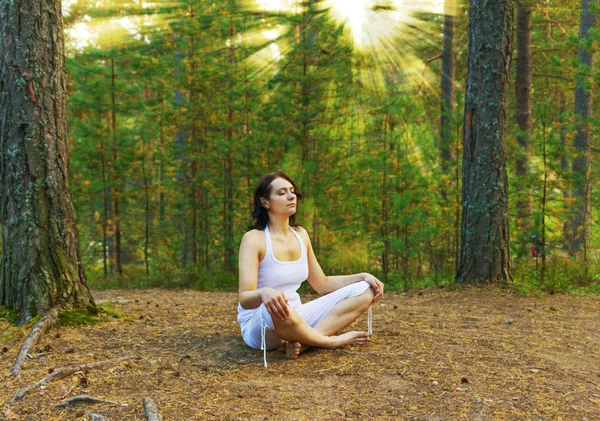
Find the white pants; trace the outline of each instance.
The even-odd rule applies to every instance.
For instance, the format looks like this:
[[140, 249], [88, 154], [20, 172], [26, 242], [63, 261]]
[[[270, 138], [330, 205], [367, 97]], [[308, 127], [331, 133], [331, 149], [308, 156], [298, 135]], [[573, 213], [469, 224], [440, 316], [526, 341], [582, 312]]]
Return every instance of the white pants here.
[[[334, 306], [343, 300], [361, 295], [371, 286], [366, 281], [361, 281], [347, 286], [320, 297], [314, 300], [294, 308], [309, 326], [315, 327], [331, 310]], [[251, 318], [241, 325], [242, 337], [245, 343], [250, 347], [254, 349], [261, 349], [261, 338], [262, 325], [266, 328], [265, 337], [266, 350], [272, 350], [281, 347], [284, 341], [275, 334], [273, 321], [264, 304], [261, 304], [255, 311]]]

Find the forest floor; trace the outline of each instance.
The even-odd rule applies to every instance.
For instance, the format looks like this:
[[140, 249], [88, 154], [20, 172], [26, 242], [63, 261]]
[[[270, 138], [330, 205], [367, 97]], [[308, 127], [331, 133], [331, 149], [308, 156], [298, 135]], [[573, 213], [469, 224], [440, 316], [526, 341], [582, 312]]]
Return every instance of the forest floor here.
[[[0, 341], [0, 420], [85, 420], [89, 412], [99, 413], [111, 420], [144, 420], [143, 397], [152, 397], [165, 420], [318, 420], [341, 419], [448, 420], [598, 420], [600, 416], [600, 296], [549, 295], [541, 298], [519, 296], [508, 289], [476, 288], [458, 291], [428, 290], [397, 294], [389, 293], [373, 309], [373, 338], [367, 345], [334, 350], [311, 349], [294, 361], [286, 360], [281, 350], [268, 352], [268, 369], [263, 368], [262, 352], [248, 349], [241, 340], [236, 319], [237, 294], [183, 290], [115, 290], [93, 292], [97, 301], [109, 301], [121, 317], [105, 317], [101, 324], [73, 327], [57, 327], [44, 334], [18, 378], [7, 377], [28, 329], [11, 327], [0, 321], [0, 329], [5, 332]], [[45, 377], [52, 368], [88, 363], [131, 355], [141, 357], [80, 373], [39, 387], [14, 404], [10, 401], [18, 390]], [[62, 409], [55, 405], [75, 395], [87, 395], [127, 404], [82, 404]], [[354, 328], [367, 330], [366, 314], [354, 324]]]

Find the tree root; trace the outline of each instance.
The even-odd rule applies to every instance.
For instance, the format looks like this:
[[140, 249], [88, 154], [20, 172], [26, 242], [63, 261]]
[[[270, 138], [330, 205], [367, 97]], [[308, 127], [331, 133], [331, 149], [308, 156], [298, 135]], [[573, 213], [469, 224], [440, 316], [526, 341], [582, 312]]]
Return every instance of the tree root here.
[[59, 310], [58, 307], [54, 307], [45, 314], [33, 327], [30, 333], [24, 342], [11, 372], [14, 377], [18, 377], [20, 375], [21, 367], [30, 350], [37, 342], [42, 333], [56, 323], [58, 319]]
[[69, 399], [55, 406], [62, 408], [80, 403], [90, 403], [94, 404], [99, 403], [105, 403], [122, 406], [127, 406], [127, 404], [123, 404], [119, 402], [112, 401], [101, 399], [86, 395], [79, 395]]
[[163, 419], [154, 402], [151, 398], [143, 398], [143, 402], [145, 417], [146, 421], [162, 421]]
[[57, 369], [52, 373], [34, 384], [25, 387], [15, 394], [11, 401], [12, 402], [19, 400], [32, 390], [37, 387], [46, 383], [50, 383], [52, 381], [62, 379], [78, 372], [95, 368], [121, 361], [132, 359], [138, 359], [141, 357], [135, 356], [127, 356], [110, 360], [106, 360], [93, 363], [69, 367], [62, 367]]

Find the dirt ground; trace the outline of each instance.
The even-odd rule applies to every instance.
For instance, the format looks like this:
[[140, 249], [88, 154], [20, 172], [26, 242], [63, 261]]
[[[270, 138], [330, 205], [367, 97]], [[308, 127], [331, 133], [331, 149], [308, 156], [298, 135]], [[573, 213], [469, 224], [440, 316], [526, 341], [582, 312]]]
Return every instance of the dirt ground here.
[[[269, 368], [263, 368], [261, 352], [248, 349], [241, 340], [236, 319], [237, 296], [233, 293], [172, 290], [94, 291], [96, 301], [111, 301], [122, 318], [107, 317], [101, 324], [73, 328], [59, 327], [46, 333], [25, 364], [22, 375], [15, 379], [5, 375], [11, 368], [27, 330], [0, 323], [4, 333], [0, 340], [0, 420], [85, 420], [89, 412], [99, 413], [111, 420], [144, 420], [143, 397], [152, 397], [166, 420], [321, 420], [338, 419], [455, 420], [600, 420], [600, 297], [553, 295], [540, 298], [522, 297], [506, 289], [486, 288], [460, 291], [435, 290], [397, 294], [390, 293], [374, 307], [373, 336], [368, 345], [337, 350], [310, 350], [294, 361], [285, 360], [282, 350], [268, 352]], [[36, 389], [16, 403], [9, 402], [18, 390], [45, 377], [50, 369], [132, 355], [141, 359], [116, 363], [65, 378]], [[85, 394], [127, 405], [83, 404], [62, 409], [55, 406], [73, 396]], [[354, 328], [367, 330], [366, 314], [354, 324]]]

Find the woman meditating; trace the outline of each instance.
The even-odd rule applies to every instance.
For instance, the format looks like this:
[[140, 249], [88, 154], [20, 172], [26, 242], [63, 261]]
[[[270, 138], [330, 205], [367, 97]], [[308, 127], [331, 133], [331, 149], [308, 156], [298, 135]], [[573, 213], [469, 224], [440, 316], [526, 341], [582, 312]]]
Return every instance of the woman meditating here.
[[[261, 177], [255, 189], [252, 215], [255, 221], [251, 228], [243, 237], [239, 253], [239, 295], [238, 318], [244, 342], [251, 348], [269, 350], [276, 349], [284, 345], [287, 358], [295, 358], [308, 347], [335, 348], [351, 344], [363, 344], [369, 340], [368, 332], [352, 331], [339, 335], [335, 334], [352, 323], [375, 302], [382, 298], [384, 286], [377, 278], [367, 273], [339, 276], [326, 276], [317, 261], [307, 231], [295, 223], [298, 193], [295, 184], [285, 172], [274, 172]], [[305, 279], [322, 297], [302, 305], [297, 290]]]

